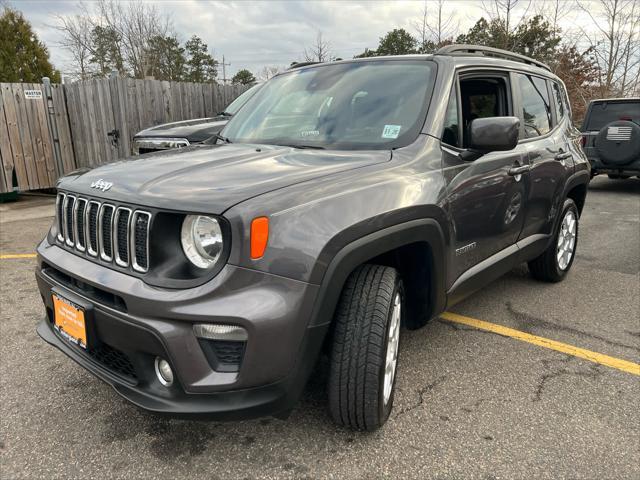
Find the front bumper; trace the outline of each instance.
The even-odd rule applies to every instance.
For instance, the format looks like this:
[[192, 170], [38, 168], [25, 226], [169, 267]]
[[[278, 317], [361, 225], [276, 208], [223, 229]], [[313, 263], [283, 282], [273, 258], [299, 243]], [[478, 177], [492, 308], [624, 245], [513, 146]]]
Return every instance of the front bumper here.
[[[166, 290], [148, 286], [143, 281], [76, 256], [44, 240], [38, 248], [38, 267], [35, 274], [48, 317], [37, 326], [39, 335], [114, 388], [124, 398], [145, 409], [177, 416], [194, 415], [217, 419], [233, 419], [282, 414], [291, 409], [297, 400], [319, 354], [328, 326], [308, 327], [318, 286], [228, 265], [211, 281], [199, 287], [183, 290]], [[213, 369], [193, 332], [194, 323], [217, 323], [243, 326], [249, 334], [239, 372], [218, 372]], [[88, 352], [68, 342], [53, 327], [53, 306], [52, 295], [53, 291], [77, 303], [88, 306], [87, 326], [93, 338]], [[168, 359], [177, 379], [171, 387], [164, 387], [155, 377], [154, 362], [156, 356]]]

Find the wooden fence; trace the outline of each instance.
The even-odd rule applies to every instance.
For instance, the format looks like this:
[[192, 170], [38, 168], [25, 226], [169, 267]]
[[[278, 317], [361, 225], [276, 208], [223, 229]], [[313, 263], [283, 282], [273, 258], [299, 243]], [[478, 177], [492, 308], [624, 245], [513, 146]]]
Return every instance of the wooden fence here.
[[80, 167], [92, 167], [130, 155], [133, 135], [142, 129], [168, 122], [213, 116], [222, 110], [247, 87], [146, 80], [114, 77], [60, 85], [51, 85], [46, 81], [42, 84], [16, 84], [0, 83], [0, 193], [15, 190], [25, 191], [52, 187], [59, 176]]

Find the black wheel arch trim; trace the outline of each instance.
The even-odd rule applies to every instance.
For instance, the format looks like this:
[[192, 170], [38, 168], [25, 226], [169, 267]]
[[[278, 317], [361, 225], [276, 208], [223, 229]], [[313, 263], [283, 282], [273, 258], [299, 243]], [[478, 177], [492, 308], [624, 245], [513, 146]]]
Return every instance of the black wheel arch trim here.
[[430, 317], [443, 312], [446, 304], [445, 275], [445, 238], [440, 223], [431, 217], [413, 220], [387, 227], [359, 238], [349, 243], [337, 252], [327, 267], [321, 283], [318, 295], [311, 318], [309, 326], [327, 325], [331, 323], [342, 289], [349, 275], [355, 268], [373, 258], [398, 248], [415, 243], [427, 243], [431, 249], [432, 263], [430, 297]]
[[568, 198], [568, 193], [576, 187], [581, 185], [588, 186], [591, 179], [590, 170], [588, 167], [583, 169], [576, 171], [568, 177], [565, 183], [562, 199]]

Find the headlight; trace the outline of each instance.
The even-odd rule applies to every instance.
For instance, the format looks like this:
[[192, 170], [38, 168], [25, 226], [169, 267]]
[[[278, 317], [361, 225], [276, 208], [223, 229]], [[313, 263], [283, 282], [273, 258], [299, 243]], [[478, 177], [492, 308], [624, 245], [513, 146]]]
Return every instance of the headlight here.
[[221, 256], [223, 249], [223, 237], [220, 225], [216, 219], [208, 216], [188, 215], [183, 222], [181, 233], [181, 241], [184, 253], [191, 262], [196, 266], [200, 268], [208, 268], [214, 265]]

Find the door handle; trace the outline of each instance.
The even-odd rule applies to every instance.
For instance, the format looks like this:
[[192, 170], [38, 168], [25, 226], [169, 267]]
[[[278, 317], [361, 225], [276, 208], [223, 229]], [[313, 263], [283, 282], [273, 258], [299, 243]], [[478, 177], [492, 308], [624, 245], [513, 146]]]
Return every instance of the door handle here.
[[557, 154], [556, 154], [554, 158], [559, 161], [565, 160], [571, 157], [573, 155], [569, 152], [561, 152]]
[[515, 176], [520, 175], [527, 172], [531, 169], [531, 165], [524, 165], [522, 166], [512, 167], [508, 170], [508, 174], [512, 176]]

